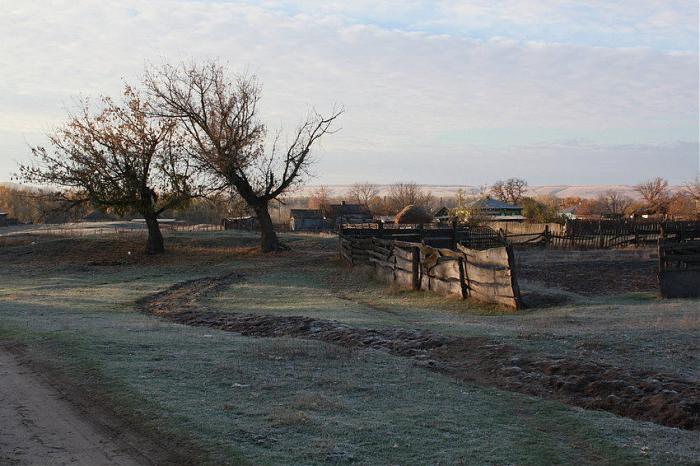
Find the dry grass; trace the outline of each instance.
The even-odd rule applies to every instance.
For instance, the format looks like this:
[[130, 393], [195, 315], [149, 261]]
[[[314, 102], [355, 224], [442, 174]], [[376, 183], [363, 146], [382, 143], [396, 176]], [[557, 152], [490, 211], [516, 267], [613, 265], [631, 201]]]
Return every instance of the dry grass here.
[[354, 461], [359, 464], [573, 464], [692, 464], [700, 458], [698, 434], [570, 407], [529, 397], [462, 384], [383, 353], [292, 339], [248, 338], [229, 332], [170, 324], [134, 311], [135, 300], [184, 280], [233, 271], [243, 273], [247, 279], [207, 301], [207, 306], [220, 311], [275, 313], [330, 318], [357, 326], [425, 328], [444, 333], [488, 337], [539, 352], [633, 366], [660, 368], [681, 375], [697, 367], [698, 300], [661, 302], [649, 297], [621, 298], [583, 298], [570, 304], [507, 315], [470, 307], [470, 303], [449, 301], [425, 293], [389, 292], [384, 284], [373, 281], [369, 269], [346, 267], [334, 258], [335, 240], [312, 235], [285, 235], [294, 251], [277, 255], [258, 255], [255, 236], [224, 232], [168, 236], [169, 253], [156, 259], [137, 254], [129, 262], [112, 266], [87, 266], [88, 260], [120, 261], [124, 252], [141, 245], [141, 238], [49, 238], [32, 253], [25, 239], [0, 250], [0, 336], [26, 343], [82, 382], [107, 390], [120, 410], [132, 405], [135, 414], [156, 425], [170, 425], [211, 452], [214, 464], [226, 464], [236, 451], [256, 464], [331, 464]]
[[338, 412], [345, 411], [350, 408], [346, 404], [339, 400], [330, 398], [330, 397], [311, 392], [305, 392], [292, 401], [291, 405], [294, 409], [302, 411], [323, 411]]
[[311, 421], [309, 418], [302, 410], [294, 410], [281, 408], [273, 411], [267, 418], [272, 427], [286, 427], [307, 424]]

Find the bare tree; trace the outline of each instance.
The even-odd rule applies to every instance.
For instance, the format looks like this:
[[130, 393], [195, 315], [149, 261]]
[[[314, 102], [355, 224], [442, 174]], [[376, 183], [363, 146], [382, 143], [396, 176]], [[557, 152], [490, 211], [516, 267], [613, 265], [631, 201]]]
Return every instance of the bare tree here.
[[696, 202], [700, 202], [700, 176], [693, 181], [690, 181], [685, 184], [684, 189]]
[[646, 203], [648, 207], [657, 213], [666, 213], [670, 198], [670, 193], [668, 187], [668, 181], [660, 177], [656, 177], [655, 179], [649, 180], [639, 184], [636, 188]]
[[309, 199], [307, 206], [311, 209], [317, 209], [321, 211], [326, 216], [330, 215], [330, 206], [333, 193], [327, 186], [319, 186], [319, 188], [313, 193]]
[[691, 219], [697, 216], [697, 201], [691, 194], [686, 191], [680, 191], [675, 193], [669, 198], [668, 207], [668, 214], [672, 217], [678, 219], [684, 218], [685, 219]]
[[395, 213], [409, 205], [414, 205], [428, 210], [433, 200], [432, 194], [424, 190], [421, 186], [414, 182], [395, 183], [389, 187], [388, 201], [392, 209]]
[[307, 117], [299, 126], [284, 149], [280, 149], [280, 134], [274, 137], [270, 147], [266, 147], [267, 128], [258, 118], [258, 105], [261, 89], [253, 77], [239, 76], [230, 79], [224, 67], [213, 61], [199, 65], [164, 66], [147, 71], [145, 85], [158, 103], [159, 114], [178, 120], [191, 143], [193, 157], [200, 167], [224, 185], [235, 189], [256, 214], [261, 230], [261, 249], [265, 252], [280, 250], [282, 246], [275, 232], [268, 205], [296, 184], [303, 181], [312, 163], [311, 148], [324, 135], [332, 132], [332, 126], [343, 110], [334, 110], [328, 118], [316, 113]]
[[633, 202], [631, 198], [613, 190], [608, 190], [597, 199], [601, 207], [602, 213], [613, 216], [619, 216], [624, 215], [627, 210], [629, 209]]
[[151, 103], [130, 87], [126, 85], [122, 105], [117, 104], [107, 97], [101, 97], [102, 110], [93, 115], [86, 100], [82, 102], [78, 115], [70, 116], [68, 122], [49, 137], [54, 150], [50, 152], [45, 147], [36, 147], [32, 149], [36, 162], [30, 165], [19, 165], [20, 177], [23, 181], [62, 187], [61, 197], [74, 204], [89, 203], [101, 209], [110, 209], [122, 214], [134, 209], [144, 217], [148, 230], [146, 252], [152, 254], [164, 252], [163, 239], [157, 219], [164, 211], [186, 204], [198, 190], [192, 184], [192, 168], [184, 157], [183, 146], [176, 133], [174, 122], [150, 115]]
[[516, 205], [522, 200], [527, 190], [528, 183], [524, 180], [517, 178], [512, 178], [505, 180], [500, 180], [492, 185], [490, 191], [492, 196], [504, 202]]
[[363, 182], [361, 183], [355, 183], [349, 188], [348, 194], [349, 198], [356, 202], [365, 206], [369, 207], [372, 202], [379, 195], [380, 191], [378, 185], [367, 182]]

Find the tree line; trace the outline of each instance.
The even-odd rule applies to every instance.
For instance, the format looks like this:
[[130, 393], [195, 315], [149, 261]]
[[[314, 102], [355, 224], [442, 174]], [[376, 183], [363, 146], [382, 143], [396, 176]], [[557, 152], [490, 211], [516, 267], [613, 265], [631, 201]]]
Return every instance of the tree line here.
[[528, 183], [523, 179], [512, 178], [479, 187], [477, 194], [469, 194], [460, 189], [454, 197], [440, 198], [416, 183], [410, 182], [395, 183], [383, 189], [380, 185], [368, 182], [355, 183], [342, 193], [335, 193], [326, 186], [321, 186], [305, 199], [306, 207], [329, 213], [329, 206], [344, 200], [366, 206], [375, 215], [393, 216], [407, 205], [415, 205], [429, 212], [446, 206], [453, 217], [466, 221], [478, 220], [470, 206], [476, 200], [487, 196], [522, 208], [523, 215], [528, 221], [540, 223], [559, 222], [565, 209], [575, 207], [577, 216], [618, 218], [641, 214], [647, 214], [659, 217], [684, 218], [697, 218], [700, 202], [700, 178], [686, 183], [681, 189], [672, 191], [667, 180], [660, 178], [648, 180], [634, 187], [639, 195], [636, 199], [615, 190], [608, 190], [594, 198], [568, 197], [563, 198], [550, 195], [528, 196]]

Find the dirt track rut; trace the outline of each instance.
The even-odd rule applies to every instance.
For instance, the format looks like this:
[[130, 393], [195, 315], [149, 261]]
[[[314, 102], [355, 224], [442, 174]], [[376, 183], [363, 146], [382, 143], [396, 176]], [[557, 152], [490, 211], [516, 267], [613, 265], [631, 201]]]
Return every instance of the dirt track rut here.
[[383, 350], [398, 356], [412, 358], [419, 366], [451, 376], [459, 380], [547, 398], [590, 409], [600, 409], [623, 416], [691, 430], [700, 430], [700, 384], [653, 372], [627, 369], [578, 360], [558, 359], [546, 355], [529, 353], [519, 348], [492, 341], [485, 337], [463, 337], [447, 336], [424, 330], [388, 328], [378, 330], [353, 327], [335, 321], [314, 319], [310, 317], [223, 313], [202, 308], [196, 301], [246, 277], [236, 274], [228, 274], [217, 277], [210, 277], [179, 283], [164, 291], [142, 299], [138, 303], [143, 311], [186, 325], [209, 327], [257, 337], [289, 337], [317, 340], [353, 348], [369, 348]]

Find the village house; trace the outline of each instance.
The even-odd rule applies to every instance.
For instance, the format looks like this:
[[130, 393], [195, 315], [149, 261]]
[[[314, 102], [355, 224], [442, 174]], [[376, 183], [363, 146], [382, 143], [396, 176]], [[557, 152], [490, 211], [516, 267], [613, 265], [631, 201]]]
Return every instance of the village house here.
[[526, 220], [522, 213], [522, 207], [514, 205], [488, 197], [477, 200], [469, 206], [470, 216], [477, 217], [486, 221], [511, 221], [518, 222]]
[[322, 211], [318, 209], [291, 209], [290, 220], [290, 231], [312, 231], [316, 232], [324, 230], [328, 228], [328, 225]]
[[334, 204], [329, 206], [331, 225], [338, 226], [344, 223], [349, 223], [353, 224], [362, 223], [368, 223], [373, 222], [373, 217], [371, 212], [367, 206], [360, 204], [349, 204], [342, 200], [341, 204]]
[[446, 223], [450, 221], [452, 216], [451, 216], [448, 208], [444, 206], [437, 210], [433, 213], [433, 217], [436, 222], [442, 223]]
[[578, 208], [579, 210], [579, 205], [574, 205], [569, 207], [568, 207], [559, 211], [558, 214], [566, 219], [574, 220], [575, 219], [579, 219], [580, 217], [577, 213]]

